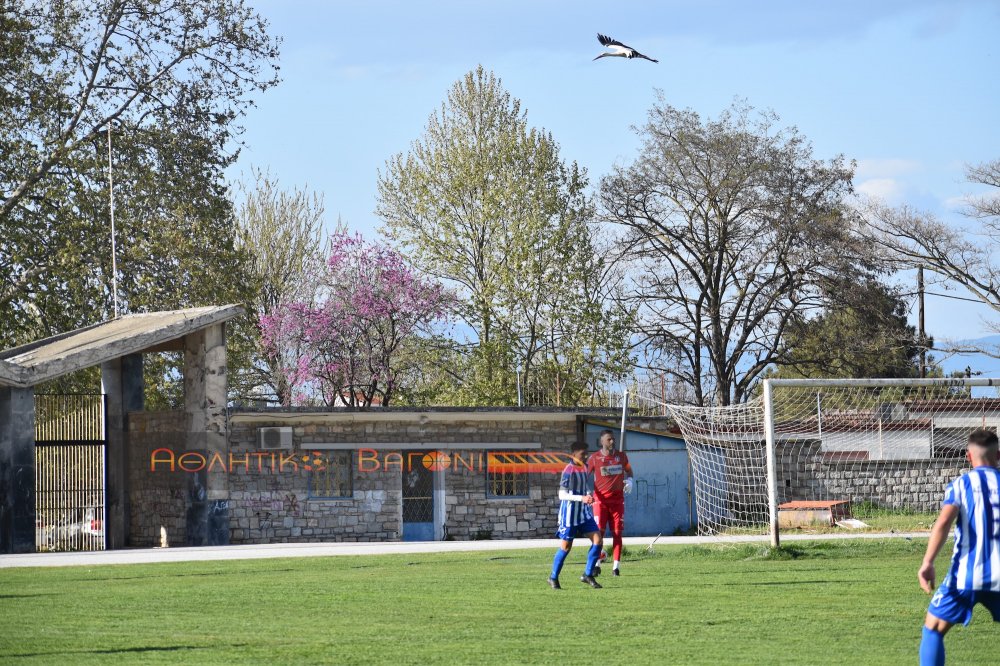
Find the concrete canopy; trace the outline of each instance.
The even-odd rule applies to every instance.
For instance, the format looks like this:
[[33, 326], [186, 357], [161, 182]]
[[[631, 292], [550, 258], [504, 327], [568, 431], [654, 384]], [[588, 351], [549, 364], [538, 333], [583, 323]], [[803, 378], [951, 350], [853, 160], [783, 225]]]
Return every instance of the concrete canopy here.
[[130, 315], [48, 338], [0, 352], [0, 386], [26, 388], [75, 371], [128, 355], [149, 351], [162, 351], [174, 348], [168, 343], [180, 340], [189, 334], [212, 325], [228, 321], [243, 314], [243, 308], [237, 305], [225, 305]]

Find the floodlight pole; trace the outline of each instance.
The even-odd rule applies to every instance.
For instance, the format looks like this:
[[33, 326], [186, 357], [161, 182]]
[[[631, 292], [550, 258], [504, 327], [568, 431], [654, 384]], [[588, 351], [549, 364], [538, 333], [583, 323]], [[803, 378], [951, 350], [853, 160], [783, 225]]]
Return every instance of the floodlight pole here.
[[766, 455], [767, 489], [771, 540], [771, 546], [777, 549], [780, 545], [780, 538], [778, 522], [776, 458], [775, 443], [772, 386], [772, 380], [765, 379], [763, 385], [763, 399]]
[[521, 380], [521, 366], [519, 363], [516, 368], [517, 382], [517, 391], [518, 407], [523, 407], [523, 400]]
[[109, 122], [107, 127], [108, 147], [108, 168], [110, 211], [112, 262], [113, 316], [113, 318], [117, 319], [119, 312], [117, 286], [116, 240], [114, 210], [113, 180], [112, 169], [112, 154], [111, 123]]
[[628, 407], [628, 394], [627, 387], [624, 387], [622, 394], [622, 412], [620, 432], [619, 443], [619, 452], [625, 451], [624, 450], [626, 431], [626, 422]]

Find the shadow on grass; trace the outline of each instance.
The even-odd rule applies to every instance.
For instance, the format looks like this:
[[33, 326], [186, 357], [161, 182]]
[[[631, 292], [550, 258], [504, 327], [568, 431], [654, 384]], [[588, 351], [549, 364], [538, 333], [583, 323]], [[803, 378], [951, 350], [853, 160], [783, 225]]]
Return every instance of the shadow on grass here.
[[[198, 572], [163, 574], [154, 574], [134, 576], [100, 576], [71, 578], [63, 579], [67, 581], [80, 582], [124, 581], [127, 580], [144, 580], [160, 578], [201, 577], [230, 576], [246, 574], [260, 575], [262, 570], [242, 570], [237, 571]], [[288, 568], [286, 569], [268, 569], [262, 573], [269, 573], [297, 571], [298, 569]]]
[[702, 586], [731, 586], [735, 587], [756, 586], [792, 586], [807, 585], [830, 584], [847, 584], [856, 583], [856, 580], [846, 579], [827, 579], [823, 580], [799, 580], [777, 581], [744, 582], [722, 583], [714, 583], [702, 584]]
[[[66, 650], [57, 650], [49, 652], [21, 653], [7, 655], [7, 658], [26, 658], [78, 654], [112, 655], [117, 654], [135, 654], [165, 652], [176, 652], [188, 650], [196, 650], [217, 649], [224, 646], [209, 646], [178, 645], [174, 646], [157, 646], [125, 647], [114, 649]], [[245, 647], [246, 644], [237, 644], [224, 647], [234, 648]]]
[[34, 594], [0, 594], [0, 600], [7, 599], [17, 599], [39, 597], [51, 596], [55, 596], [55, 593], [36, 593]]

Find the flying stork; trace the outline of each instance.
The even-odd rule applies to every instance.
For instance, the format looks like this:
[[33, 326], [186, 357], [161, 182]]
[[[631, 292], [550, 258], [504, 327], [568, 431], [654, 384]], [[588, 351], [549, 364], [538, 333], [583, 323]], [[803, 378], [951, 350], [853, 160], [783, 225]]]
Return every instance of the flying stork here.
[[612, 49], [612, 52], [606, 52], [601, 54], [594, 58], [594, 60], [604, 57], [623, 57], [628, 59], [637, 58], [642, 58], [658, 64], [658, 60], [651, 58], [642, 54], [633, 48], [599, 33], [597, 37], [602, 46]]

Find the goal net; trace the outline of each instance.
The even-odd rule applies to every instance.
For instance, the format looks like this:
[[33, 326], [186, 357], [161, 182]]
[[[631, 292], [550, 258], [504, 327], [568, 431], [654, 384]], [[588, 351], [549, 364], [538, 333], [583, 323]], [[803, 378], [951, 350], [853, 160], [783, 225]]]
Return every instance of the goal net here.
[[633, 399], [640, 409], [667, 408], [683, 434], [688, 449], [699, 534], [772, 532], [776, 541], [779, 512], [821, 506], [837, 514], [863, 518], [874, 512], [937, 512], [945, 485], [968, 468], [964, 452], [969, 431], [981, 427], [996, 429], [1000, 422], [1000, 399], [995, 388], [972, 390], [977, 387], [997, 387], [1000, 379], [943, 379], [939, 380], [766, 380], [763, 394], [743, 404], [723, 407], [695, 407], [667, 404], [653, 396], [638, 394]]

